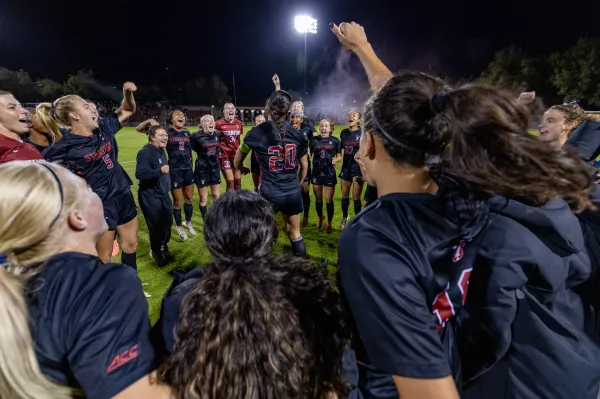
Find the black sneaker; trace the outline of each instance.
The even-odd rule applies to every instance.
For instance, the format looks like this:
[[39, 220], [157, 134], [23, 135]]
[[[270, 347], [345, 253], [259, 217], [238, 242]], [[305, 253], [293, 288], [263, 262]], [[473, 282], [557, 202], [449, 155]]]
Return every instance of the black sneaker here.
[[164, 255], [161, 250], [161, 252], [159, 253], [153, 253], [153, 257], [157, 264], [157, 265], [161, 267], [166, 265], [170, 262], [169, 261]]
[[166, 247], [161, 248], [161, 252], [162, 256], [168, 260], [168, 261], [172, 261], [174, 258], [167, 245]]

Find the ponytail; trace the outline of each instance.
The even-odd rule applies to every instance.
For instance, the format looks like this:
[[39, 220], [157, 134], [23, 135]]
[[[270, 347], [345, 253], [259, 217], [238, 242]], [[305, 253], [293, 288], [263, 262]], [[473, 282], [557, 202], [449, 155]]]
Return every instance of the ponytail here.
[[286, 152], [286, 148], [284, 139], [285, 137], [285, 115], [284, 117], [274, 121], [275, 124], [279, 133], [280, 140], [282, 149], [284, 153], [284, 158], [285, 160]]
[[59, 386], [49, 381], [43, 374], [40, 369], [34, 349], [34, 346], [29, 328], [27, 307], [23, 294], [23, 288], [20, 279], [7, 271], [4, 267], [0, 267], [0, 324], [2, 328], [0, 332], [0, 396], [4, 399], [64, 399], [71, 398], [70, 390]]
[[60, 140], [62, 137], [62, 133], [57, 123], [53, 118], [54, 113], [52, 112], [53, 107], [51, 103], [40, 103], [35, 110], [37, 117], [40, 123], [41, 123], [45, 130], [43, 133], [48, 133], [51, 137], [53, 142]]

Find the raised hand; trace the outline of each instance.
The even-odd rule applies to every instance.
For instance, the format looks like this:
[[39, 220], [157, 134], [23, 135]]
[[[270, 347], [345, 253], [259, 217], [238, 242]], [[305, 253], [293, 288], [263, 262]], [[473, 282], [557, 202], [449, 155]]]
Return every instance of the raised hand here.
[[533, 92], [525, 92], [521, 93], [518, 99], [519, 102], [523, 104], [528, 104], [532, 103], [535, 99], [536, 94], [533, 90]]
[[347, 23], [343, 21], [339, 26], [334, 23], [330, 23], [330, 29], [336, 36], [340, 42], [347, 50], [354, 51], [358, 48], [364, 45], [367, 45], [368, 43], [367, 37], [364, 28], [360, 25], [354, 22]]
[[133, 92], [137, 91], [137, 86], [132, 82], [125, 82], [123, 86], [123, 92]]

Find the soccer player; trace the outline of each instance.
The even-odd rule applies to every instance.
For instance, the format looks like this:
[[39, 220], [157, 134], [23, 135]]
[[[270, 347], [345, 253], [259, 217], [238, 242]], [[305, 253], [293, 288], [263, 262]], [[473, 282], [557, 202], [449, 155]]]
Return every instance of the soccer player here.
[[213, 203], [220, 197], [220, 186], [221, 182], [220, 171], [220, 139], [219, 132], [215, 130], [215, 122], [212, 115], [204, 115], [201, 119], [201, 123], [202, 129], [192, 135], [191, 140], [191, 147], [197, 154], [195, 165], [194, 178], [200, 198], [200, 211], [203, 219], [205, 218], [207, 210], [208, 194], [208, 188], [210, 187]]
[[316, 209], [318, 219], [316, 228], [321, 229], [325, 218], [323, 215], [323, 191], [325, 195], [327, 214], [327, 224], [326, 229], [327, 233], [332, 233], [332, 222], [334, 214], [334, 209], [333, 198], [337, 182], [335, 165], [342, 159], [339, 139], [330, 135], [334, 129], [333, 123], [330, 120], [322, 119], [319, 126], [320, 135], [313, 137], [310, 143], [310, 153], [313, 159], [312, 176], [313, 191], [315, 195]]
[[240, 144], [241, 136], [243, 133], [243, 127], [242, 122], [235, 118], [236, 112], [235, 106], [231, 103], [227, 103], [224, 107], [223, 112], [223, 118], [216, 121], [216, 128], [219, 132], [220, 136], [221, 154], [220, 152], [221, 162], [221, 168], [226, 181], [226, 190], [241, 190], [241, 179], [242, 175], [241, 171], [235, 168], [234, 161], [235, 156]]
[[0, 253], [7, 254], [7, 259], [0, 266], [0, 360], [0, 395], [4, 398], [43, 398], [64, 399], [81, 396], [91, 399], [124, 398], [171, 398], [170, 388], [155, 383], [155, 355], [149, 336], [151, 324], [148, 315], [148, 304], [135, 271], [123, 264], [105, 264], [97, 257], [96, 241], [108, 229], [101, 200], [85, 181], [56, 164], [17, 161], [0, 165], [0, 244]]
[[39, 151], [32, 145], [24, 141], [22, 136], [28, 133], [29, 127], [27, 120], [28, 112], [14, 97], [10, 92], [0, 90], [0, 163], [16, 160], [39, 160], [43, 158]]
[[[339, 245], [339, 274], [341, 286], [357, 330], [360, 363], [370, 365], [367, 386], [375, 387], [387, 397], [449, 399], [459, 399], [458, 386], [480, 391], [471, 397], [553, 398], [594, 397], [598, 394], [600, 351], [588, 306], [576, 291], [592, 272], [575, 217], [560, 197], [569, 197], [583, 208], [591, 206], [588, 195], [593, 182], [587, 168], [575, 155], [560, 149], [554, 150], [528, 133], [528, 113], [511, 95], [495, 88], [471, 84], [448, 90], [444, 81], [423, 73], [409, 72], [394, 77], [376, 56], [360, 24], [344, 23], [341, 27], [330, 25], [341, 43], [359, 57], [375, 92], [365, 105], [359, 160], [368, 183], [377, 187], [380, 196], [376, 204], [355, 217], [342, 232]], [[459, 360], [457, 336], [464, 340]]]
[[343, 229], [346, 225], [349, 219], [348, 213], [350, 188], [353, 188], [352, 193], [353, 198], [355, 215], [359, 213], [362, 207], [361, 198], [363, 183], [360, 167], [356, 161], [355, 156], [359, 149], [360, 138], [361, 134], [360, 129], [360, 112], [353, 111], [348, 114], [348, 122], [349, 128], [343, 130], [340, 135], [342, 146], [344, 153], [340, 177], [342, 181], [341, 185], [342, 191], [342, 220], [339, 227]]
[[[290, 118], [290, 122], [292, 126], [305, 140], [307, 147], [310, 145], [310, 141], [313, 137], [313, 132], [306, 126], [303, 127], [303, 115], [301, 111], [297, 110], [293, 110]], [[310, 197], [309, 193], [311, 176], [312, 176], [310, 162], [309, 163], [307, 174], [304, 180], [301, 184], [302, 196], [304, 211], [304, 215], [302, 223], [302, 227], [306, 227], [308, 224], [308, 218], [310, 207]]]
[[282, 213], [285, 224], [285, 230], [290, 240], [294, 255], [306, 258], [306, 247], [300, 231], [300, 214], [303, 209], [299, 178], [303, 180], [308, 169], [307, 148], [303, 140], [286, 121], [291, 105], [291, 97], [286, 91], [275, 91], [269, 98], [267, 105], [267, 114], [270, 120], [250, 130], [246, 136], [243, 144], [238, 151], [235, 158], [235, 165], [239, 169], [243, 168], [243, 162], [248, 153], [253, 150], [258, 159], [262, 177], [259, 189], [259, 194], [272, 203], [275, 211]]
[[[42, 103], [37, 105], [37, 107], [29, 113], [28, 123], [29, 127], [29, 132], [21, 137], [24, 139], [22, 140], [34, 146], [41, 153], [56, 141], [61, 139], [62, 135], [58, 126], [52, 126], [57, 123], [50, 117], [50, 112], [52, 107], [52, 103]], [[55, 137], [52, 133], [52, 131], [58, 131], [59, 135]]]
[[171, 236], [171, 229], [173, 222], [173, 207], [169, 193], [171, 188], [170, 167], [164, 148], [168, 145], [169, 137], [167, 131], [160, 126], [150, 126], [147, 130], [149, 144], [145, 145], [137, 154], [135, 176], [139, 180], [138, 201], [148, 227], [150, 241], [151, 255], [159, 266], [165, 265], [173, 258], [167, 246]]
[[[137, 269], [136, 257], [138, 224], [137, 209], [130, 187], [133, 183], [118, 161], [116, 151], [116, 134], [121, 128], [121, 123], [128, 119], [136, 110], [134, 93], [138, 89], [133, 82], [126, 82], [123, 86], [123, 99], [120, 107], [110, 116], [98, 121], [98, 114], [93, 112], [88, 102], [76, 95], [68, 95], [55, 100], [50, 115], [57, 124], [66, 127], [62, 139], [54, 143], [45, 153], [45, 158], [49, 161], [59, 162], [73, 172], [84, 178], [92, 189], [100, 196], [104, 205], [104, 214], [109, 228], [97, 242], [98, 255], [103, 262], [110, 262], [116, 229], [119, 235], [122, 249], [121, 262]], [[61, 132], [54, 131], [55, 136]]]
[[[250, 168], [252, 176], [255, 192], [258, 192], [258, 188], [260, 181], [260, 168], [256, 157], [253, 152], [250, 154], [251, 160], [251, 168]], [[255, 117], [255, 125], [257, 126], [266, 121], [265, 116], [261, 114]]]

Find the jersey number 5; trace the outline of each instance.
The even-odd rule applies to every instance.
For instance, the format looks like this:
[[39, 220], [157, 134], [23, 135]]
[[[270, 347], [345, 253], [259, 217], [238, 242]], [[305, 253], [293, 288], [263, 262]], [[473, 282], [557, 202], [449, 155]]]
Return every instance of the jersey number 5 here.
[[296, 154], [296, 144], [285, 144], [285, 164], [284, 162], [282, 153], [284, 149], [280, 145], [268, 147], [268, 153], [273, 155], [269, 159], [269, 169], [272, 171], [280, 171], [284, 169], [294, 169], [296, 165], [295, 166]]
[[102, 158], [107, 167], [107, 169], [112, 169], [114, 165], [109, 155], [110, 154], [105, 154]]

